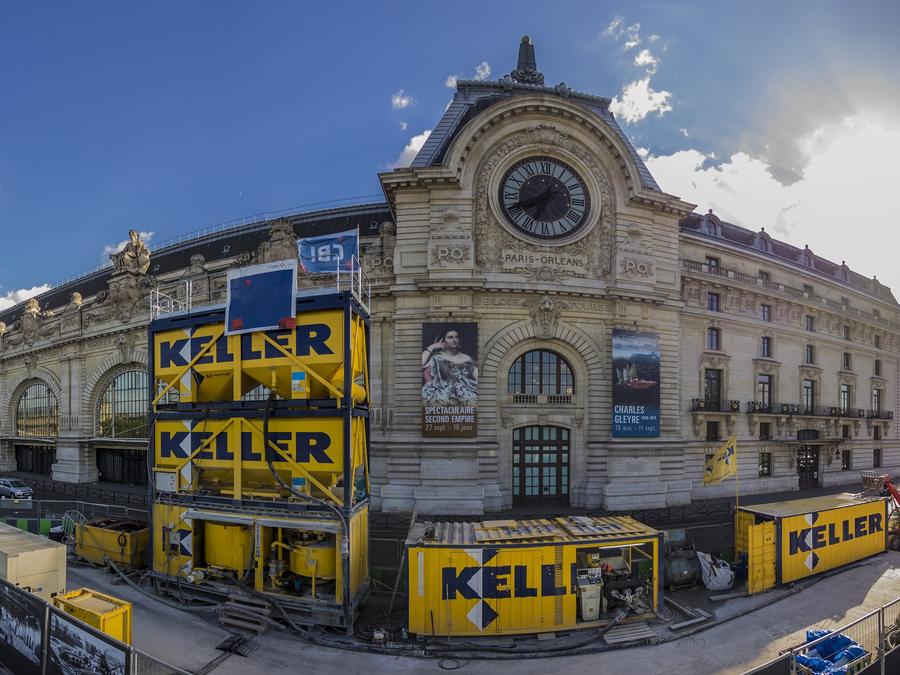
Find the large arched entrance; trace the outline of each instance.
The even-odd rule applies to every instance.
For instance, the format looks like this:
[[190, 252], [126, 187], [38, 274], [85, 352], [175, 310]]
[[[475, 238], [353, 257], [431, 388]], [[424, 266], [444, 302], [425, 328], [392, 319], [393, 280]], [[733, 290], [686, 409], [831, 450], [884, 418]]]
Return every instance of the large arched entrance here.
[[569, 500], [569, 474], [570, 432], [567, 428], [545, 425], [533, 425], [513, 429], [513, 506], [567, 505]]
[[805, 489], [819, 487], [819, 444], [804, 444], [803, 441], [816, 441], [820, 438], [818, 430], [812, 429], [802, 429], [797, 432], [798, 445], [797, 454], [798, 489]]

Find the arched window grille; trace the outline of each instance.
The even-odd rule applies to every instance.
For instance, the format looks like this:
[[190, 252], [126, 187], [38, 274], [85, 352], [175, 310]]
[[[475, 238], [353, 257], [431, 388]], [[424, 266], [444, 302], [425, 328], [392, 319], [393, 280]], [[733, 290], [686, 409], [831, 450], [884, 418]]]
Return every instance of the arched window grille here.
[[148, 438], [147, 420], [149, 399], [148, 394], [148, 374], [140, 370], [128, 370], [119, 374], [109, 384], [100, 398], [97, 417], [98, 427], [98, 437], [111, 438]]
[[572, 369], [567, 361], [557, 353], [549, 350], [532, 350], [520, 356], [510, 368], [508, 378], [508, 391], [518, 402], [536, 402], [538, 396], [547, 396], [549, 402], [570, 402], [575, 392]]
[[16, 436], [53, 437], [58, 436], [59, 416], [58, 403], [56, 397], [47, 385], [42, 382], [37, 382], [28, 386], [19, 398], [16, 409]]

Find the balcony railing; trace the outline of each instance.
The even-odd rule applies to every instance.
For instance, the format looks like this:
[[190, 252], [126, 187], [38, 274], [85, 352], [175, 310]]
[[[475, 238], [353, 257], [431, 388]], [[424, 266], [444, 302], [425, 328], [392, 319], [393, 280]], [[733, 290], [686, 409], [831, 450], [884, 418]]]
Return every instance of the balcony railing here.
[[809, 406], [799, 403], [783, 403], [751, 401], [746, 404], [747, 413], [762, 414], [767, 414], [826, 417], [849, 418], [864, 418], [867, 411], [861, 408], [846, 408], [839, 406]]
[[892, 420], [894, 416], [893, 411], [883, 410], [866, 410], [866, 418], [871, 419]]
[[731, 413], [740, 411], [740, 401], [734, 400], [709, 400], [696, 398], [698, 399], [692, 399], [691, 408], [691, 412], [710, 412]]
[[512, 403], [539, 404], [571, 404], [574, 397], [570, 394], [535, 394], [515, 393], [511, 395]]

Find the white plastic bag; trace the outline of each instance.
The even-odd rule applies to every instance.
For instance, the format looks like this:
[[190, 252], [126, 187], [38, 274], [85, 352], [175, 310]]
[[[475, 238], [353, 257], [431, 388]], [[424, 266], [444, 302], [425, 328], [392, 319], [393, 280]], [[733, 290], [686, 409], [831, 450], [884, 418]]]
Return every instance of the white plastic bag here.
[[727, 562], [723, 561], [703, 552], [697, 551], [697, 555], [701, 565], [703, 583], [708, 590], [719, 591], [729, 590], [733, 587], [734, 573], [730, 568]]

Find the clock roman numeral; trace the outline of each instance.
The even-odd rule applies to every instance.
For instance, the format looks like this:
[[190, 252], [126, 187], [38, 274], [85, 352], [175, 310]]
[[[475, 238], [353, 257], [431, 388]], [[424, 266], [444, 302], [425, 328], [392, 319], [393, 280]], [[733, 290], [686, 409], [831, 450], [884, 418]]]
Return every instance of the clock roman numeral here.
[[576, 198], [572, 198], [571, 201], [572, 206], [578, 206], [582, 207], [586, 204], [585, 203], [584, 199]]
[[549, 235], [550, 233], [550, 229], [548, 223], [544, 222], [541, 222], [541, 234], [544, 235]]
[[541, 161], [540, 164], [540, 173], [547, 175], [552, 175], [552, 166], [550, 162], [545, 162]]
[[576, 224], [580, 221], [582, 214], [573, 210], [569, 210], [566, 215], [565, 218], [574, 224]]
[[533, 231], [535, 222], [530, 216], [526, 216], [521, 224], [523, 228], [527, 229], [529, 231]]
[[508, 208], [508, 213], [513, 219], [518, 220], [518, 217], [523, 214], [522, 208], [517, 204], [516, 204]]
[[504, 200], [509, 203], [510, 201], [514, 202], [518, 200], [518, 192], [514, 190], [508, 190], [508, 189], [504, 191]]

